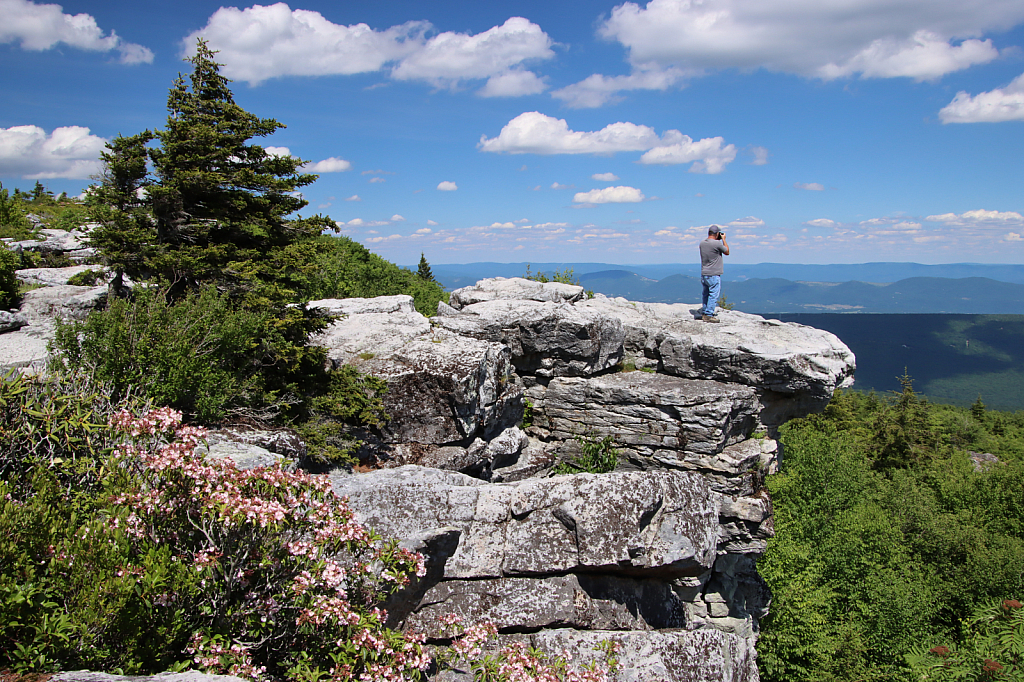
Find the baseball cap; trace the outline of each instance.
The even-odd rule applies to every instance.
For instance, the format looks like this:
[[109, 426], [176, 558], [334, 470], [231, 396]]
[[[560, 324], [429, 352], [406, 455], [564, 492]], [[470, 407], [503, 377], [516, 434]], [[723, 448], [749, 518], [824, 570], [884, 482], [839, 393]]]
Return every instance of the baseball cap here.
[[721, 229], [720, 226], [716, 225], [711, 225], [709, 228], [709, 234], [716, 234], [716, 235], [721, 233]]

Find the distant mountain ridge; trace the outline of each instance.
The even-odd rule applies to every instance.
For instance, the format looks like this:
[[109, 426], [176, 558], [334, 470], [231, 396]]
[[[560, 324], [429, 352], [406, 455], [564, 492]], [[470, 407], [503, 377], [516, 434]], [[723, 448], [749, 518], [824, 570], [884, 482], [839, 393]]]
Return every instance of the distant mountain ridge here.
[[[814, 265], [762, 263], [754, 265], [727, 264], [723, 292], [737, 309], [753, 313], [923, 313], [1024, 314], [1024, 265], [880, 263], [825, 265]], [[529, 264], [533, 273], [571, 270], [587, 289], [610, 296], [621, 296], [636, 301], [696, 303], [700, 297], [699, 266], [695, 264], [673, 264], [620, 266], [598, 263], [525, 263], [476, 263], [432, 266], [434, 275], [448, 290], [468, 286], [485, 277], [523, 277]]]
[[[983, 277], [1002, 282], [1024, 284], [1024, 265], [960, 263], [933, 265], [913, 263], [884, 262], [855, 264], [782, 264], [778, 263], [736, 264], [726, 261], [725, 281], [780, 278], [795, 281], [834, 282], [860, 281], [865, 282], [888, 283], [915, 277], [929, 277], [959, 279], [973, 277]], [[528, 264], [533, 272], [550, 272], [572, 269], [577, 277], [598, 272], [618, 270], [634, 273], [646, 278], [661, 280], [672, 275], [684, 275], [699, 277], [699, 263], [682, 263], [631, 265], [585, 262], [509, 263], [477, 262], [464, 264], [447, 264], [431, 265], [435, 278], [449, 289], [470, 285], [485, 277], [507, 277], [524, 276]]]
[[[846, 312], [853, 313], [954, 313], [981, 314], [1024, 314], [1024, 285], [977, 277], [957, 279], [926, 277], [914, 277], [891, 283], [843, 282], [797, 282], [779, 278], [748, 280], [723, 284], [723, 292], [736, 309], [752, 313]], [[607, 271], [584, 275], [579, 278], [582, 285], [596, 292], [640, 301], [674, 303], [694, 303], [700, 300], [701, 289], [700, 280], [695, 277], [675, 275], [656, 281], [623, 271]]]

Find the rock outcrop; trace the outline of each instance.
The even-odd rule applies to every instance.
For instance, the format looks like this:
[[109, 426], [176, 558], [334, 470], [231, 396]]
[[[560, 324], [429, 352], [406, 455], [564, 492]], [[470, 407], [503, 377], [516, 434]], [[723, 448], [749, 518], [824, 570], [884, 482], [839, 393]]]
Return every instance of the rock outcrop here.
[[[334, 471], [331, 481], [364, 522], [382, 532], [400, 537], [427, 554], [428, 576], [391, 604], [392, 624], [442, 639], [438, 616], [454, 613], [468, 621], [489, 620], [498, 627], [501, 641], [521, 640], [586, 661], [598, 641], [614, 640], [624, 647], [616, 680], [757, 680], [755, 645], [759, 619], [766, 614], [771, 598], [754, 564], [773, 533], [771, 502], [761, 483], [778, 465], [777, 429], [785, 420], [824, 408], [835, 388], [851, 384], [855, 357], [834, 335], [811, 328], [723, 310], [719, 326], [700, 322], [697, 305], [646, 304], [586, 295], [580, 286], [497, 278], [455, 291], [430, 321], [414, 311], [411, 300], [398, 297], [313, 303], [343, 316], [317, 339], [336, 364], [350, 363], [388, 382], [391, 423], [363, 454], [377, 470], [361, 474]], [[603, 441], [618, 449], [618, 469], [606, 474], [553, 475], [554, 467]], [[464, 679], [449, 670], [441, 679]]]
[[[779, 465], [776, 430], [788, 419], [824, 408], [835, 388], [851, 384], [855, 357], [835, 336], [817, 329], [724, 310], [717, 325], [701, 323], [697, 305], [647, 304], [587, 295], [580, 286], [497, 278], [455, 292], [430, 320], [416, 311], [409, 296], [317, 301], [309, 304], [337, 317], [316, 339], [336, 367], [349, 364], [386, 382], [389, 423], [365, 439], [362, 474], [340, 469], [329, 473], [336, 492], [347, 497], [359, 520], [426, 556], [427, 574], [386, 603], [391, 624], [445, 642], [438, 618], [449, 613], [496, 624], [500, 642], [522, 641], [552, 652], [569, 651], [576, 661], [591, 660], [595, 644], [611, 640], [622, 646], [615, 680], [750, 682], [758, 679], [754, 645], [771, 597], [755, 566], [773, 532], [772, 507], [762, 480]], [[0, 314], [0, 368], [25, 367], [44, 359], [55, 319], [79, 319], [102, 302], [107, 287], [71, 287], [65, 270], [22, 272], [22, 278], [45, 286], [27, 293], [20, 311]], [[304, 458], [304, 444], [288, 432], [236, 427], [212, 431], [208, 452], [248, 467]], [[556, 476], [556, 467], [609, 444], [618, 451], [615, 471]], [[459, 671], [445, 671], [438, 679], [471, 680]], [[54, 234], [44, 243], [82, 246]]]
[[[107, 296], [107, 285], [93, 287], [68, 285], [68, 280], [73, 276], [87, 270], [102, 271], [102, 267], [94, 265], [78, 265], [69, 267], [21, 269], [15, 273], [19, 281], [39, 287], [22, 294], [20, 309], [16, 312], [0, 311], [0, 372], [15, 370], [32, 372], [40, 370], [45, 364], [48, 352], [48, 343], [53, 337], [56, 320], [82, 319], [92, 310], [103, 305]], [[71, 232], [45, 228], [39, 230], [40, 239], [20, 241], [1, 239], [0, 248], [7, 248], [16, 252], [29, 251], [51, 256], [66, 257], [72, 262], [83, 263], [95, 257], [95, 250], [85, 245], [89, 225]]]

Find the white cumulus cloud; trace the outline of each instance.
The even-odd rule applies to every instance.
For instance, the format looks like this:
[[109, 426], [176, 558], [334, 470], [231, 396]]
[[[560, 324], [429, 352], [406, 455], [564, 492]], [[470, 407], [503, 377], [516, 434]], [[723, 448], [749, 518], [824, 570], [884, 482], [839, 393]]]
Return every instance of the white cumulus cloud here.
[[1010, 29], [1024, 19], [1024, 3], [998, 0], [963, 2], [959, 0], [888, 0], [884, 2], [806, 2], [802, 0], [775, 0], [771, 3], [735, 0], [651, 0], [643, 7], [629, 1], [614, 8], [610, 16], [599, 28], [599, 35], [620, 42], [628, 51], [630, 64], [690, 70], [735, 68], [745, 70], [764, 69], [827, 79], [858, 74], [863, 78], [906, 77], [925, 80], [995, 59], [999, 53], [989, 40], [979, 40], [985, 32]]
[[439, 223], [430, 219], [427, 220], [427, 225], [432, 226], [438, 226]]
[[85, 179], [101, 171], [102, 165], [99, 157], [105, 146], [106, 140], [91, 133], [90, 128], [78, 126], [58, 127], [49, 134], [43, 129], [33, 124], [0, 129], [0, 175], [19, 176], [29, 179], [49, 179], [58, 178]]
[[829, 227], [834, 227], [838, 225], [838, 223], [830, 219], [824, 218], [819, 218], [808, 221], [804, 223], [809, 226], [826, 228]]
[[958, 227], [991, 226], [1015, 226], [1024, 225], [1024, 215], [1011, 211], [1002, 212], [993, 210], [979, 209], [965, 212], [961, 214], [950, 213], [926, 216], [925, 220], [929, 222], [936, 222]]
[[477, 147], [486, 152], [528, 153], [543, 154], [605, 154], [624, 151], [637, 151], [649, 149], [660, 144], [661, 140], [652, 128], [627, 122], [613, 123], [596, 132], [579, 132], [570, 130], [566, 121], [533, 111], [521, 114], [504, 126], [497, 137], [488, 139], [484, 134]]
[[357, 195], [353, 195], [344, 199], [346, 201], [362, 201], [362, 199]]
[[301, 170], [311, 173], [325, 173], [342, 172], [350, 170], [352, 166], [350, 162], [336, 157], [330, 157], [320, 161], [307, 163], [302, 166]]
[[609, 172], [605, 173], [596, 173], [591, 176], [592, 179], [598, 181], [611, 182], [619, 180], [619, 177], [614, 174], [614, 173]]
[[1024, 73], [1004, 88], [998, 88], [972, 96], [963, 91], [958, 92], [952, 102], [939, 111], [940, 120], [944, 123], [998, 122], [1024, 120]]
[[399, 214], [395, 214], [390, 218], [391, 222], [402, 222], [406, 220], [404, 217]]
[[424, 34], [431, 26], [426, 22], [410, 22], [378, 32], [365, 24], [341, 25], [332, 23], [318, 12], [291, 8], [284, 2], [266, 6], [256, 5], [248, 8], [220, 7], [208, 20], [206, 26], [183, 39], [187, 54], [194, 54], [196, 38], [202, 37], [218, 52], [217, 59], [224, 64], [223, 73], [231, 78], [257, 84], [270, 78], [285, 76], [301, 76], [342, 75], [379, 71], [388, 63], [398, 60], [421, 48], [424, 42]]
[[804, 183], [796, 182], [793, 186], [794, 188], [803, 190], [812, 191], [824, 191], [824, 187], [822, 184], [814, 182], [815, 183]]
[[490, 77], [484, 87], [476, 93], [482, 97], [515, 97], [542, 93], [547, 87], [545, 79], [530, 71], [517, 69], [509, 71]]
[[641, 156], [640, 162], [649, 165], [675, 165], [693, 162], [689, 172], [716, 174], [725, 170], [726, 165], [734, 160], [737, 152], [734, 144], [724, 145], [723, 137], [706, 138], [696, 141], [676, 131], [668, 131], [663, 137], [663, 144], [648, 151]]
[[444, 191], [454, 191], [458, 189], [456, 183], [449, 181], [441, 181], [437, 186], [437, 190]]
[[[331, 157], [317, 162], [308, 162], [299, 167], [301, 171], [309, 173], [322, 173], [343, 172], [351, 169], [351, 163], [346, 160], [340, 159], [336, 157]], [[268, 146], [263, 149], [268, 155], [277, 157], [292, 156], [290, 149], [288, 147], [274, 146]]]
[[769, 163], [770, 152], [767, 148], [760, 146], [754, 146], [748, 149], [753, 157], [753, 161], [751, 161], [751, 165], [765, 165]]
[[482, 152], [529, 153], [546, 155], [559, 154], [608, 154], [631, 151], [645, 151], [640, 160], [644, 164], [672, 165], [692, 162], [691, 172], [719, 173], [736, 157], [736, 147], [731, 144], [725, 145], [722, 137], [707, 138], [695, 141], [677, 130], [668, 130], [660, 137], [653, 128], [628, 122], [613, 123], [600, 130], [591, 132], [572, 131], [564, 119], [558, 119], [535, 111], [522, 113], [504, 126], [497, 137], [488, 138], [484, 134], [477, 146]]
[[636, 188], [627, 186], [615, 186], [583, 192], [576, 193], [573, 199], [574, 203], [579, 204], [629, 203], [635, 203], [643, 201], [645, 197], [642, 191]]
[[475, 79], [506, 75], [514, 68], [529, 60], [548, 59], [554, 56], [551, 46], [552, 42], [539, 26], [522, 17], [511, 17], [504, 24], [475, 35], [445, 32], [432, 37], [420, 48], [403, 59], [393, 70], [392, 77], [402, 80], [418, 79], [427, 81], [439, 87], [455, 85], [462, 79]]
[[521, 17], [511, 17], [501, 25], [473, 35], [445, 31], [427, 39], [432, 24], [424, 21], [414, 21], [377, 31], [365, 24], [342, 25], [333, 23], [317, 11], [290, 8], [285, 2], [267, 6], [256, 5], [243, 9], [222, 6], [209, 18], [206, 26], [187, 37], [184, 42], [186, 53], [192, 54], [197, 37], [205, 38], [223, 63], [225, 76], [255, 84], [274, 77], [341, 75], [386, 71], [393, 79], [426, 81], [437, 87], [455, 87], [463, 80], [489, 79], [479, 93], [483, 96], [516, 96], [541, 92], [546, 88], [542, 78], [522, 67], [525, 62], [554, 57], [551, 39], [539, 26]]
[[119, 61], [126, 64], [151, 63], [154, 57], [153, 52], [144, 46], [124, 41], [112, 31], [106, 36], [92, 15], [82, 13], [74, 15], [64, 14], [62, 6], [55, 4], [39, 4], [26, 0], [0, 0], [0, 43], [20, 41], [21, 48], [28, 50], [46, 50], [59, 43], [83, 50], [106, 52], [115, 50], [120, 53]]
[[636, 68], [631, 74], [610, 77], [600, 74], [593, 74], [582, 81], [562, 88], [551, 93], [553, 97], [562, 100], [569, 108], [595, 108], [622, 100], [618, 93], [623, 91], [644, 90], [666, 90], [683, 79], [686, 74], [683, 70], [675, 68], [660, 69], [662, 68]]

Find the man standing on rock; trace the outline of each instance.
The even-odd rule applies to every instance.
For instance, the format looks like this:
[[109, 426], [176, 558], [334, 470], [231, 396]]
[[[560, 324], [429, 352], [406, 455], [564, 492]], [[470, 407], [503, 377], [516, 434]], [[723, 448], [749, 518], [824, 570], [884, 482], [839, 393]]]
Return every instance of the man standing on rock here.
[[722, 255], [729, 255], [730, 251], [724, 233], [718, 225], [710, 225], [708, 232], [708, 238], [699, 244], [701, 260], [701, 279], [703, 292], [702, 299], [702, 321], [716, 323], [720, 321], [716, 315], [717, 304], [721, 290], [721, 277], [724, 271]]

